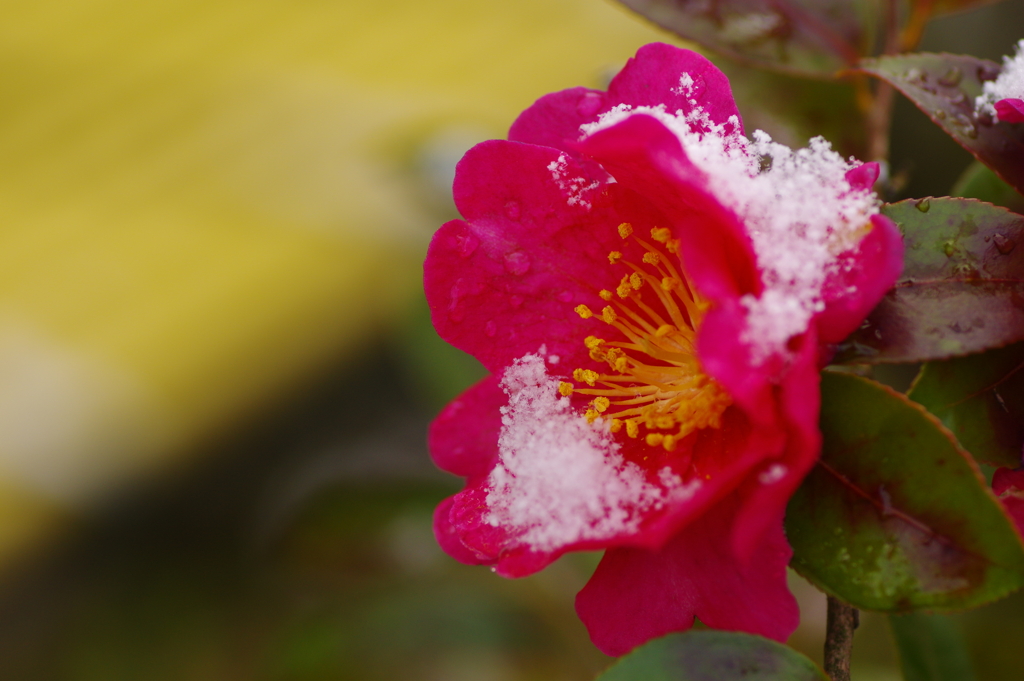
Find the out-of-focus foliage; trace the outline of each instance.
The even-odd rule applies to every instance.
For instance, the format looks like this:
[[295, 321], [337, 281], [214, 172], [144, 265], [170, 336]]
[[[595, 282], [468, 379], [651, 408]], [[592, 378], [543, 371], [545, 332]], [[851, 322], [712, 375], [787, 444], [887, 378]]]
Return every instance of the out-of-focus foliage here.
[[501, 2], [287, 2], [283, 0], [141, 3], [124, 0], [77, 0], [70, 2], [5, 3], [0, 30], [0, 439], [0, 559], [61, 517], [102, 500], [129, 481], [166, 468], [171, 461], [289, 395], [409, 306], [419, 286], [419, 262], [432, 229], [451, 214], [450, 179], [455, 160], [475, 141], [501, 135], [516, 114], [541, 93], [576, 83], [599, 84], [602, 75], [656, 34], [614, 7], [590, 0]]
[[864, 158], [866, 141], [860, 111], [857, 106], [854, 86], [848, 82], [832, 82], [800, 78], [785, 74], [755, 70], [738, 64], [730, 60], [712, 55], [715, 62], [727, 75], [742, 114], [746, 131], [761, 129], [770, 133], [775, 140], [793, 148], [805, 147], [811, 137], [821, 136], [828, 140], [836, 151], [845, 157]]
[[662, 26], [715, 52], [758, 66], [795, 74], [828, 77], [840, 69], [854, 65], [862, 55], [870, 54], [877, 37], [879, 7], [873, 2], [861, 0], [788, 0], [769, 2], [762, 0], [725, 0], [718, 2], [695, 0], [621, 0], [624, 4]]
[[1005, 207], [1019, 214], [1024, 212], [1024, 197], [1002, 180], [990, 169], [982, 163], [976, 161], [965, 169], [950, 191], [951, 196], [977, 199]]
[[[897, 49], [913, 49], [919, 42], [929, 20], [935, 17], [969, 9], [995, 0], [895, 0], [891, 3], [869, 0], [619, 0], [625, 5], [663, 27], [710, 50], [753, 66], [805, 77], [830, 78], [864, 58]], [[888, 46], [885, 32], [891, 22], [898, 39]]]
[[955, 622], [947, 616], [939, 614], [912, 613], [905, 615], [894, 615], [889, 618], [899, 653], [904, 681], [974, 681], [975, 677], [966, 646]]
[[620, 659], [606, 672], [599, 677], [599, 681], [709, 681], [713, 679], [740, 678], [752, 681], [827, 681], [828, 677], [808, 659], [787, 646], [759, 636], [741, 633], [705, 630], [669, 635], [646, 644]]

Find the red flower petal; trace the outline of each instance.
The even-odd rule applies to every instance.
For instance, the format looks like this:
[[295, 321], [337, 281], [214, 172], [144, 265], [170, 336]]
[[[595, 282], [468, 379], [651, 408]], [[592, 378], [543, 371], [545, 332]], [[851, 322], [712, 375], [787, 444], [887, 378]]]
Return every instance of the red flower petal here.
[[997, 495], [1016, 525], [1018, 532], [1024, 535], [1024, 470], [1013, 470], [1006, 468], [998, 468], [994, 475], [992, 484], [993, 492]]
[[1024, 122], [1024, 100], [1011, 98], [1007, 98], [993, 103], [998, 117], [1001, 121], [1009, 123], [1019, 123]]
[[578, 146], [581, 151], [602, 164], [620, 183], [645, 197], [666, 216], [681, 242], [681, 254], [686, 271], [696, 284], [702, 295], [716, 302], [750, 293], [758, 294], [761, 286], [750, 241], [739, 219], [708, 191], [705, 174], [689, 160], [677, 137], [655, 119], [644, 115], [636, 115], [614, 126], [590, 136]]
[[473, 565], [489, 564], [493, 561], [487, 556], [483, 556], [470, 549], [462, 542], [459, 531], [452, 523], [450, 519], [450, 513], [455, 497], [450, 497], [439, 504], [434, 513], [433, 528], [436, 540], [442, 549], [450, 556], [464, 564]]
[[[425, 266], [425, 287], [435, 326], [443, 338], [479, 358], [494, 374], [446, 408], [431, 430], [430, 447], [439, 466], [468, 478], [466, 488], [439, 508], [435, 528], [444, 549], [463, 562], [492, 564], [502, 576], [523, 576], [539, 570], [566, 551], [608, 548], [606, 558], [578, 600], [578, 610], [601, 647], [621, 653], [650, 637], [690, 626], [695, 614], [708, 624], [785, 638], [797, 622], [795, 605], [784, 584], [789, 551], [780, 528], [786, 502], [818, 455], [819, 369], [833, 344], [858, 325], [900, 273], [902, 242], [892, 222], [879, 216], [869, 189], [877, 177], [877, 163], [850, 168], [819, 139], [805, 152], [793, 152], [756, 135], [745, 141], [725, 77], [701, 56], [662, 44], [640, 49], [606, 93], [578, 88], [542, 97], [514, 123], [509, 142], [491, 141], [471, 149], [457, 169], [455, 200], [465, 219], [449, 222], [434, 235]], [[606, 421], [652, 399], [660, 405], [680, 394], [679, 419], [678, 442], [653, 430], [668, 429], [647, 412], [650, 443], [633, 423]], [[620, 368], [608, 347], [637, 355]], [[662, 262], [682, 269], [651, 274]], [[765, 154], [773, 159], [769, 171], [758, 166]], [[836, 243], [849, 247], [836, 257]]]
[[[473, 147], [459, 164], [455, 187], [456, 202], [465, 219], [449, 222], [436, 233], [430, 245], [424, 269], [424, 283], [434, 325], [441, 337], [479, 359], [490, 370], [497, 373], [516, 359], [544, 347], [571, 368], [590, 360], [580, 340], [581, 321], [571, 310], [581, 302], [599, 307], [601, 282], [594, 281], [593, 272], [607, 265], [608, 252], [620, 246], [614, 229], [622, 217], [599, 186], [584, 193], [591, 204], [568, 206], [565, 192], [555, 183], [549, 166], [564, 158], [563, 172], [570, 178], [581, 178], [584, 187], [603, 182], [603, 178], [589, 178], [581, 166], [554, 149], [502, 141], [491, 141]], [[654, 219], [652, 208], [634, 205], [631, 214], [642, 220], [644, 211]], [[583, 222], [607, 225], [606, 229], [581, 230], [577, 227]], [[605, 326], [593, 319], [582, 324], [598, 332]]]
[[[727, 77], [702, 55], [662, 43], [653, 43], [641, 47], [611, 82], [607, 93], [580, 87], [549, 94], [539, 99], [519, 116], [510, 129], [508, 139], [574, 152], [576, 143], [580, 137], [580, 126], [597, 120], [599, 115], [622, 103], [634, 106], [664, 106], [667, 111], [689, 113], [697, 106], [705, 112], [713, 123], [726, 125], [733, 116], [736, 129], [742, 132], [742, 126]], [[687, 74], [691, 81], [687, 88], [682, 87], [681, 74]]]
[[731, 532], [733, 504], [720, 504], [715, 510], [688, 526], [658, 551], [624, 548], [608, 550], [590, 581], [577, 596], [576, 609], [596, 645], [608, 655], [621, 655], [650, 639], [690, 628], [695, 616], [710, 627], [753, 633], [784, 642], [800, 621], [798, 607], [786, 584], [786, 567], [792, 554], [782, 530], [781, 517], [775, 517], [749, 561], [738, 561], [722, 538]]
[[871, 218], [872, 231], [866, 235], [852, 252], [840, 256], [840, 261], [849, 264], [827, 279], [822, 292], [826, 309], [816, 317], [815, 322], [822, 343], [837, 343], [854, 331], [890, 288], [902, 270], [903, 244], [901, 235], [895, 224], [888, 218], [882, 215], [876, 215]]
[[500, 408], [508, 402], [495, 377], [489, 376], [470, 388], [446, 406], [430, 425], [428, 436], [428, 448], [436, 465], [443, 470], [459, 476], [475, 479], [486, 476], [494, 466], [498, 455], [498, 432], [501, 425]]

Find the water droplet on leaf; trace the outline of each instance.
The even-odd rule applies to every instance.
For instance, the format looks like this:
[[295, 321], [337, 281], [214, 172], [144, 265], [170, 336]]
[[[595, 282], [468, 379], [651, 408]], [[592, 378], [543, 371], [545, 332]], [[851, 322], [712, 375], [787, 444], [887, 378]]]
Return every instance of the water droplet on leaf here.
[[926, 80], [926, 76], [923, 71], [917, 68], [910, 68], [904, 75], [904, 79], [911, 82], [923, 82]]
[[998, 66], [983, 64], [977, 68], [977, 76], [979, 81], [983, 82], [992, 81], [997, 78], [1001, 70]]
[[958, 114], [955, 120], [961, 128], [962, 133], [969, 138], [973, 139], [977, 137], [977, 130], [969, 117], [963, 114]]
[[947, 73], [939, 79], [939, 83], [947, 87], [954, 87], [958, 85], [962, 78], [962, 71], [958, 68], [954, 66], [947, 71]]
[[924, 198], [915, 203], [915, 207], [921, 212], [925, 213], [929, 211], [930, 207], [930, 198]]
[[1006, 255], [1013, 251], [1016, 245], [1014, 240], [998, 233], [993, 235], [993, 240], [997, 249], [1001, 254]]
[[978, 278], [979, 274], [975, 268], [966, 263], [961, 263], [954, 268], [953, 272], [955, 277], [966, 279], [974, 279]]
[[943, 243], [942, 249], [944, 253], [947, 257], [952, 257], [955, 253], [956, 249], [954, 241], [947, 241]]

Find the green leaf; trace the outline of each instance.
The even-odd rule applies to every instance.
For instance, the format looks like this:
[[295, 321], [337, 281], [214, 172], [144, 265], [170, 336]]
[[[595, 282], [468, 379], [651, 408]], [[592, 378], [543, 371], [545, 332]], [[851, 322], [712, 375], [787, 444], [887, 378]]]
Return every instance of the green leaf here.
[[974, 100], [982, 91], [983, 82], [996, 79], [1002, 68], [993, 62], [969, 56], [942, 54], [920, 53], [883, 57], [862, 61], [860, 69], [892, 84], [962, 146], [1018, 191], [1024, 192], [1024, 125], [995, 122], [989, 114], [975, 115]]
[[1021, 454], [1024, 443], [1024, 342], [1004, 348], [945, 361], [928, 363], [923, 367], [908, 396], [941, 420], [956, 436], [959, 441], [976, 459], [998, 466], [1018, 467], [1021, 463]]
[[903, 395], [873, 381], [853, 375], [828, 371], [822, 373], [822, 402], [820, 424], [823, 437], [822, 457], [793, 497], [787, 509], [786, 532], [794, 551], [792, 566], [815, 585], [862, 609], [898, 612], [917, 609], [946, 610], [972, 607], [998, 599], [1024, 585], [1024, 549], [1008, 515], [986, 484], [975, 463], [933, 416]]
[[748, 64], [801, 76], [830, 77], [839, 70], [853, 66], [875, 41], [873, 30], [878, 24], [874, 2], [838, 0], [779, 0], [769, 3], [762, 0], [720, 0], [714, 3], [703, 0], [620, 0], [623, 4], [659, 25], [687, 40], [691, 40], [715, 52]]
[[650, 642], [626, 655], [599, 677], [597, 681], [730, 681], [734, 679], [746, 681], [829, 681], [810, 659], [786, 646], [762, 637], [748, 634], [706, 630], [670, 635]]
[[974, 681], [975, 676], [966, 646], [954, 622], [948, 616], [914, 613], [905, 615], [893, 615], [889, 618], [899, 655], [904, 681]]
[[1024, 246], [1017, 246], [1024, 238], [1024, 218], [1005, 209], [971, 199], [945, 198], [902, 201], [884, 206], [882, 212], [899, 224], [905, 243], [904, 268], [899, 281], [857, 330], [840, 346], [836, 361], [877, 362], [918, 362], [969, 354], [1024, 340]]
[[1024, 213], [1024, 197], [1002, 180], [991, 170], [979, 162], [975, 161], [968, 166], [958, 179], [951, 191], [951, 196], [977, 199], [1007, 208], [1017, 213]]

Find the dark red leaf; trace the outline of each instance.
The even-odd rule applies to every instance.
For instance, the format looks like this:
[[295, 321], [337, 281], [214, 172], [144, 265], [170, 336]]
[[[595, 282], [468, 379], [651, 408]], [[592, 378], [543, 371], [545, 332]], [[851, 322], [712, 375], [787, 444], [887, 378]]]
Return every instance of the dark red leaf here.
[[988, 352], [925, 364], [907, 396], [922, 405], [941, 420], [954, 433], [961, 444], [977, 459], [994, 465], [1015, 468], [1021, 465], [1021, 455], [1024, 444], [1024, 342]]
[[822, 403], [820, 421], [823, 440], [821, 459], [789, 502], [786, 518], [786, 533], [794, 550], [793, 567], [816, 585], [858, 607], [893, 612], [921, 609], [950, 610], [976, 606], [1004, 596], [1024, 585], [1024, 548], [1011, 520], [981, 475], [976, 463], [958, 446], [955, 439], [932, 415], [903, 395], [873, 381], [828, 370], [822, 374]]
[[995, 79], [1002, 69], [997, 63], [970, 56], [943, 54], [919, 53], [868, 59], [861, 62], [860, 69], [892, 84], [961, 145], [1018, 191], [1024, 192], [1024, 124], [1001, 123], [988, 114], [975, 115], [974, 99], [982, 93], [983, 82]]
[[905, 243], [904, 270], [899, 281], [874, 310], [862, 326], [843, 343], [837, 355], [837, 361], [868, 362], [919, 362], [970, 354], [1024, 340], [1024, 244], [1024, 218], [1001, 207], [971, 199], [945, 197], [903, 201], [883, 207], [882, 212], [899, 224]]
[[873, 16], [867, 3], [847, 0], [619, 0], [625, 5], [670, 31], [719, 53], [750, 64], [803, 76], [829, 77], [837, 71], [855, 65], [869, 45], [873, 44], [874, 23], [864, 23], [864, 18]]

